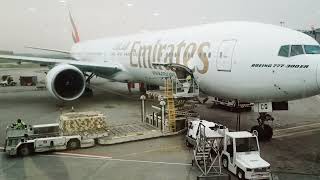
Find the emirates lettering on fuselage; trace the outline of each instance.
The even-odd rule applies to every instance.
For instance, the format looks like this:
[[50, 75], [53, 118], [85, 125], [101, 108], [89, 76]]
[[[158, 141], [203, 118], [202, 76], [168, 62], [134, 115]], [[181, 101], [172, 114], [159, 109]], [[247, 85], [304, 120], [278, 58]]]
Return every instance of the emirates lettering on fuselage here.
[[145, 44], [140, 41], [134, 41], [131, 46], [131, 49], [129, 54], [130, 58], [130, 65], [133, 67], [142, 68], [161, 69], [164, 67], [160, 66], [153, 65], [153, 63], [173, 63], [182, 64], [188, 66], [189, 62], [192, 61], [197, 60], [196, 57], [198, 57], [202, 63], [201, 67], [192, 67], [192, 70], [200, 73], [201, 74], [205, 74], [208, 70], [209, 65], [208, 54], [206, 51], [209, 51], [210, 46], [210, 42], [205, 42], [197, 43], [193, 42], [187, 43], [183, 41], [177, 44], [164, 44], [158, 41], [154, 44]]

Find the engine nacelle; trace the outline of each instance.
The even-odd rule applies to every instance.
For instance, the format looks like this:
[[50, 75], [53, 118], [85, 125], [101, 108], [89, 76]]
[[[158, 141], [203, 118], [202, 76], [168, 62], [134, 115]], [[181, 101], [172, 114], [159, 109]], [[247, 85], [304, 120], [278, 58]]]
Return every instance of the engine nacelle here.
[[49, 92], [50, 92], [52, 96], [60, 100], [66, 101], [70, 101], [74, 100], [78, 98], [82, 95], [85, 90], [86, 84], [86, 80], [84, 75], [77, 67], [67, 64], [61, 64], [52, 68], [47, 74], [47, 88]]

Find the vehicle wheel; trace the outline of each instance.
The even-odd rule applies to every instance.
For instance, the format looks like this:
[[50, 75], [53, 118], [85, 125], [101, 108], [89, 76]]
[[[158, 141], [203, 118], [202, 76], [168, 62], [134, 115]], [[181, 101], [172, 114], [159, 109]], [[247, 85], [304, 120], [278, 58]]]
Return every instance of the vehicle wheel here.
[[222, 159], [222, 164], [223, 168], [228, 169], [228, 160], [226, 156], [223, 156]]
[[192, 144], [189, 143], [187, 139], [186, 141], [186, 146], [190, 148], [191, 146], [192, 148]]
[[23, 156], [23, 157], [26, 156], [30, 155], [32, 152], [31, 148], [27, 145], [24, 145], [20, 147], [18, 151], [18, 155]]
[[80, 147], [80, 143], [78, 139], [70, 139], [67, 144], [67, 149], [72, 150], [76, 149]]
[[245, 173], [240, 169], [238, 169], [237, 174], [238, 179], [243, 180], [245, 179]]

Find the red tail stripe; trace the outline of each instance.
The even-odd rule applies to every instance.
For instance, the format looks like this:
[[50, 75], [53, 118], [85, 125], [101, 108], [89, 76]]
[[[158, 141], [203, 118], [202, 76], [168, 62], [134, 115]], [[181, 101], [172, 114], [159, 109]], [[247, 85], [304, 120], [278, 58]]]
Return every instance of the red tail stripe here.
[[81, 42], [80, 41], [79, 34], [76, 26], [73, 19], [71, 14], [69, 10], [69, 15], [70, 21], [72, 25], [73, 33], [72, 31], [72, 36], [75, 43]]

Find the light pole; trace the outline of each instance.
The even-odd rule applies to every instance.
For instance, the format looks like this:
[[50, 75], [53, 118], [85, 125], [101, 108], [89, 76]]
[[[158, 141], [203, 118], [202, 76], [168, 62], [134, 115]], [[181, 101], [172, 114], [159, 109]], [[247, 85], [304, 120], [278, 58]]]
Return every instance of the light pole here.
[[141, 114], [142, 118], [141, 121], [144, 122], [145, 120], [146, 111], [145, 108], [145, 101], [146, 97], [147, 96], [143, 95], [140, 97], [141, 101]]
[[161, 125], [162, 123], [162, 127], [161, 130], [162, 128], [162, 133], [166, 132], [165, 131], [165, 107], [166, 103], [162, 98], [160, 102], [161, 108], [161, 123], [162, 121]]

